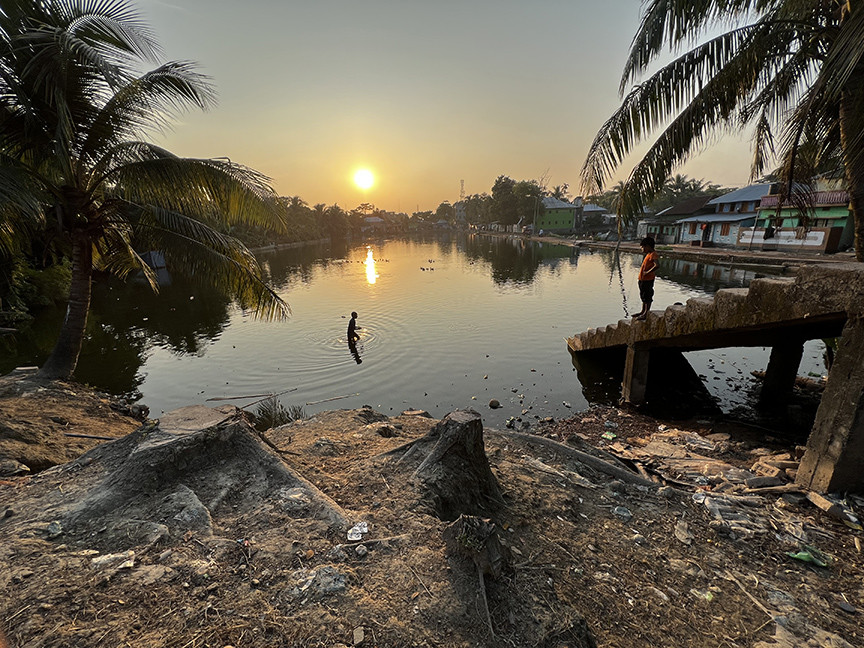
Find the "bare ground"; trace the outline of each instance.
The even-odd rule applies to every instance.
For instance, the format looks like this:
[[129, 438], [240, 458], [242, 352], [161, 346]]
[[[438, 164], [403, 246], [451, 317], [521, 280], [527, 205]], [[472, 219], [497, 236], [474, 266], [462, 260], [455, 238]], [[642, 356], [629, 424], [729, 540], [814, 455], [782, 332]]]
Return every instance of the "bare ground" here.
[[[421, 416], [388, 417], [369, 409], [334, 411], [267, 432], [266, 437], [278, 453], [242, 424], [209, 432], [200, 444], [159, 456], [161, 434], [152, 424], [56, 468], [0, 481], [0, 570], [0, 620], [13, 646], [137, 647], [250, 646], [589, 646], [580, 632], [583, 617], [599, 646], [863, 646], [861, 616], [864, 600], [860, 546], [862, 533], [817, 509], [799, 492], [744, 494], [738, 484], [725, 495], [738, 503], [724, 513], [737, 527], [719, 523], [705, 502], [726, 482], [714, 475], [693, 482], [687, 470], [670, 474], [670, 459], [641, 462], [649, 470], [665, 474], [676, 486], [646, 485], [627, 462], [654, 441], [690, 457], [708, 454], [719, 463], [744, 469], [766, 454], [795, 450], [701, 424], [668, 426], [634, 412], [598, 408], [521, 435], [485, 430], [486, 453], [506, 504], [493, 519], [511, 556], [511, 571], [486, 582], [489, 613], [487, 618], [473, 564], [447, 552], [441, 535], [447, 523], [428, 514], [406, 463], [386, 453], [427, 433], [436, 422]], [[76, 385], [52, 390], [52, 407], [66, 407], [63, 418], [119, 437], [131, 431], [109, 406], [72, 414], [86, 402]], [[47, 425], [32, 394], [3, 392], [0, 411]], [[823, 568], [787, 556], [807, 545], [831, 557]], [[369, 531], [350, 541], [348, 531], [362, 521]], [[626, 477], [616, 478], [602, 465], [612, 465]], [[624, 464], [598, 448], [626, 457]]]

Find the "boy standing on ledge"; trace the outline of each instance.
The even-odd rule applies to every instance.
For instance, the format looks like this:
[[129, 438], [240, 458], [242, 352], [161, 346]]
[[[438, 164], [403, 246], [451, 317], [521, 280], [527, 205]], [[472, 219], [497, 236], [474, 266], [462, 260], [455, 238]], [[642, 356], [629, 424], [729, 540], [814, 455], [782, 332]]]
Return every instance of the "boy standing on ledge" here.
[[642, 310], [637, 314], [632, 317], [637, 321], [644, 321], [646, 318], [652, 304], [654, 293], [654, 282], [658, 265], [658, 256], [655, 250], [655, 240], [651, 237], [646, 237], [641, 240], [640, 245], [642, 251], [645, 255], [639, 272], [638, 281], [640, 296], [642, 303]]

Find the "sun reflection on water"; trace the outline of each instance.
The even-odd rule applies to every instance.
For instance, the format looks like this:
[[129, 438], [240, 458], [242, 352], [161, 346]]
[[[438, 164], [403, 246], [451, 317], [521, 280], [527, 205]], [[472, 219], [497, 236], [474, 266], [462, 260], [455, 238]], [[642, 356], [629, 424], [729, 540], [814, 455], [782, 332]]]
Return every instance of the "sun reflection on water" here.
[[365, 262], [366, 266], [366, 272], [367, 282], [370, 284], [375, 284], [377, 279], [378, 275], [375, 270], [375, 262], [372, 249], [369, 247], [367, 247], [367, 254]]

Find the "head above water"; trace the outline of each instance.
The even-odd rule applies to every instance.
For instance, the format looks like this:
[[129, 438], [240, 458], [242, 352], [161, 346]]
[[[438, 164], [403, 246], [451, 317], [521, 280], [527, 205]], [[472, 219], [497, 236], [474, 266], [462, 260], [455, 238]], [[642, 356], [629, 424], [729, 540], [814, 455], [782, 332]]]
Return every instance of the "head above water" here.
[[351, 317], [355, 319], [359, 316], [358, 315], [357, 312], [353, 312], [352, 310], [351, 315]]
[[640, 246], [650, 250], [653, 250], [655, 247], [655, 239], [651, 236], [643, 238], [640, 242]]

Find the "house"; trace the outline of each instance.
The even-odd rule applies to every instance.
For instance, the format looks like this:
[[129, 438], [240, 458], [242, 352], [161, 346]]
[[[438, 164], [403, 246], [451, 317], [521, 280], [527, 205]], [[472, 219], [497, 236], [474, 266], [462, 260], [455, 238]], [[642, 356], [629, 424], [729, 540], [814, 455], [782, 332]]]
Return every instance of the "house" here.
[[649, 235], [659, 244], [674, 244], [680, 242], [681, 226], [677, 221], [695, 216], [705, 215], [714, 212], [715, 208], [706, 204], [713, 198], [710, 196], [702, 196], [689, 199], [660, 211], [652, 217], [641, 219], [637, 225], [637, 238], [641, 239]]
[[361, 226], [361, 233], [366, 234], [382, 234], [386, 232], [387, 224], [382, 218], [375, 216], [368, 217], [365, 217]]
[[849, 209], [850, 202], [848, 192], [844, 189], [842, 180], [821, 178], [814, 181], [814, 188], [800, 187], [792, 197], [782, 201], [778, 186], [773, 186], [772, 191], [761, 199], [756, 221], [750, 229], [740, 231], [738, 237], [738, 248], [765, 250], [788, 250], [830, 253], [851, 247], [854, 242], [854, 231], [853, 218]]
[[719, 246], [737, 246], [739, 231], [745, 228], [752, 228], [755, 223], [758, 208], [762, 197], [769, 193], [771, 187], [770, 183], [758, 183], [739, 189], [709, 200], [705, 205], [714, 210], [709, 213], [682, 218], [675, 222], [680, 225], [680, 243], [704, 247]]
[[582, 199], [578, 197], [574, 203], [567, 202], [556, 198], [547, 196], [542, 199], [542, 208], [536, 215], [534, 226], [535, 233], [540, 231], [567, 234], [575, 232], [582, 205]]
[[591, 203], [585, 203], [582, 207], [582, 214], [580, 223], [582, 231], [588, 234], [607, 231], [616, 223], [616, 216], [609, 213], [608, 209], [599, 205]]

